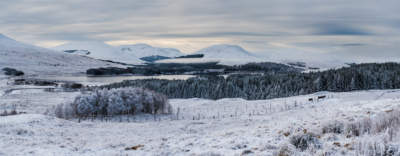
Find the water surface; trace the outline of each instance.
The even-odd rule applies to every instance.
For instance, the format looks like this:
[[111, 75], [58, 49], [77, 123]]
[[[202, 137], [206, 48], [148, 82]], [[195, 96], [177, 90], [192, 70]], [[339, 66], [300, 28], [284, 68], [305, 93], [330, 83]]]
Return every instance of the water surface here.
[[124, 80], [147, 79], [151, 78], [162, 79], [166, 79], [170, 80], [177, 79], [185, 80], [191, 77], [195, 77], [197, 75], [160, 75], [158, 76], [81, 76], [61, 77], [52, 77], [36, 78], [34, 79], [40, 80], [51, 81], [72, 82], [79, 83], [85, 85], [93, 86], [98, 85], [103, 85], [118, 82], [120, 82]]

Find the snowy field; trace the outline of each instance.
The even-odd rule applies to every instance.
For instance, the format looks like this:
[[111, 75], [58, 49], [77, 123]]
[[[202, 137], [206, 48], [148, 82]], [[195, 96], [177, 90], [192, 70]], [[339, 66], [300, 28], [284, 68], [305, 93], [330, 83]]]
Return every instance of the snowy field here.
[[[240, 155], [247, 152], [251, 155], [272, 155], [286, 146], [291, 136], [307, 132], [313, 132], [320, 133], [323, 126], [327, 123], [337, 120], [345, 122], [356, 121], [369, 117], [373, 118], [396, 109], [400, 109], [400, 90], [382, 90], [360, 91], [345, 93], [336, 93], [322, 92], [314, 94], [279, 99], [246, 101], [242, 99], [222, 99], [217, 101], [201, 99], [170, 99], [175, 113], [171, 115], [145, 115], [141, 114], [129, 117], [129, 124], [127, 116], [121, 117], [107, 118], [108, 121], [89, 118], [78, 123], [77, 119], [66, 120], [43, 115], [47, 108], [72, 98], [80, 93], [57, 93], [45, 92], [41, 89], [28, 89], [26, 90], [15, 90], [5, 95], [0, 93], [0, 111], [10, 108], [13, 103], [18, 105], [17, 111], [25, 111], [29, 114], [0, 117], [0, 155], [119, 155], [123, 156], [131, 155]], [[368, 137], [348, 137], [342, 134], [329, 133], [319, 136], [321, 148], [304, 151], [297, 151], [296, 154], [303, 154], [311, 152], [317, 155], [332, 153], [331, 155], [356, 155], [355, 144], [360, 141], [377, 138], [372, 136]], [[7, 80], [0, 80], [0, 92], [10, 88], [17, 89], [16, 87], [6, 85]], [[307, 102], [309, 98], [315, 98], [319, 95], [328, 95], [328, 99], [311, 102]], [[125, 150], [140, 145], [144, 146], [133, 150]], [[399, 142], [392, 142], [393, 146], [400, 146]], [[17, 86], [24, 89], [30, 86]], [[180, 115], [176, 114], [179, 107]]]

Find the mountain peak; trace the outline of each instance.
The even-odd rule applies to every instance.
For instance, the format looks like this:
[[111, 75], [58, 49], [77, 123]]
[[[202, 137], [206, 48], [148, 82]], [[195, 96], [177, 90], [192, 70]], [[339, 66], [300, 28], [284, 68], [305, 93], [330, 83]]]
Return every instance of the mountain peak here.
[[254, 56], [255, 55], [245, 50], [241, 47], [237, 45], [219, 44], [218, 45], [214, 45], [200, 50], [193, 53], [194, 54], [204, 54], [206, 58], [207, 57], [217, 57], [218, 54], [220, 58], [221, 57], [231, 57], [235, 55], [239, 56], [246, 56], [246, 57], [250, 56]]
[[0, 33], [0, 39], [3, 39], [14, 40], [10, 38]]

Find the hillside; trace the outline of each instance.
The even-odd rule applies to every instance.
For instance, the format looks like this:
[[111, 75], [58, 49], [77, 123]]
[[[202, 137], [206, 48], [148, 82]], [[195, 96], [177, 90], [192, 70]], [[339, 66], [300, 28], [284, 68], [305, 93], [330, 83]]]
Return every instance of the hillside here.
[[247, 51], [242, 48], [242, 47], [235, 45], [219, 44], [221, 45], [216, 45], [205, 48], [200, 50], [193, 53], [191, 54], [204, 54], [204, 58], [214, 58], [219, 59], [221, 60], [220, 64], [231, 65], [239, 64], [243, 64], [251, 62], [262, 62], [266, 60], [265, 58], [261, 58], [256, 54]]
[[322, 53], [305, 51], [293, 49], [289, 49], [289, 50], [280, 51], [280, 52], [269, 53], [264, 56], [264, 57], [268, 58], [268, 60], [276, 62], [285, 63], [289, 63], [304, 62], [306, 67], [306, 68], [311, 67], [316, 67], [321, 69], [338, 68], [346, 66], [348, 66], [344, 63], [350, 63], [354, 62], [353, 60], [349, 59], [348, 59], [340, 53], [333, 53], [335, 52], [327, 53]]
[[12, 68], [23, 71], [25, 74], [30, 75], [37, 74], [35, 75], [48, 74], [74, 74], [83, 73], [91, 67], [97, 67], [95, 68], [114, 66], [120, 66], [115, 64], [114, 64], [80, 56], [62, 52], [55, 51], [53, 50], [35, 46], [20, 42], [0, 34], [0, 67], [3, 68], [7, 67]]
[[118, 61], [127, 60], [126, 57], [123, 52], [118, 50], [114, 47], [99, 41], [85, 41], [81, 42], [73, 42], [57, 46], [52, 48], [52, 49], [64, 52], [68, 52], [77, 50], [76, 52], [86, 51], [89, 52], [88, 56], [93, 58], [107, 60], [111, 60]]
[[153, 47], [149, 45], [145, 44], [124, 45], [116, 47], [97, 41], [85, 41], [83, 42], [73, 42], [57, 46], [52, 48], [52, 49], [65, 52], [69, 52], [79, 54], [83, 54], [98, 59], [106, 60], [110, 60], [118, 62], [122, 62], [132, 64], [141, 64], [146, 61], [141, 60], [142, 57], [156, 56], [175, 57], [185, 55], [178, 50], [171, 48], [165, 48]]
[[145, 44], [134, 44], [132, 45], [124, 45], [116, 47], [117, 49], [122, 51], [131, 56], [136, 58], [140, 58], [148, 56], [155, 56], [160, 55], [158, 56], [172, 57], [176, 57], [184, 55], [186, 55], [177, 50], [178, 49], [168, 48], [155, 47]]

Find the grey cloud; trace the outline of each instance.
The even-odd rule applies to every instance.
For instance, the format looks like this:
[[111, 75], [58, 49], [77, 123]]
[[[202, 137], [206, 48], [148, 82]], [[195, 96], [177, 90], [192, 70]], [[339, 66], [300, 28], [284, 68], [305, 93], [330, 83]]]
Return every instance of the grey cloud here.
[[188, 38], [205, 37], [218, 37], [235, 36], [276, 36], [278, 35], [264, 34], [257, 33], [241, 32], [216, 32], [212, 33], [196, 34], [164, 34], [154, 35], [154, 37], [164, 37], [181, 38]]
[[[391, 51], [400, 44], [400, 11], [399, 7], [400, 1], [370, 1], [361, 3], [354, 1], [339, 0], [335, 1], [324, 1], [302, 0], [294, 1], [286, 0], [276, 1], [254, 0], [250, 1], [232, 0], [213, 0], [191, 1], [161, 0], [122, 0], [118, 1], [104, 0], [73, 0], [63, 1], [41, 0], [34, 1], [30, 0], [0, 0], [0, 32], [18, 40], [33, 44], [38, 43], [44, 43], [48, 41], [61, 41], [65, 42], [89, 40], [98, 40], [104, 42], [126, 40], [155, 40], [159, 39], [174, 40], [185, 38], [187, 43], [178, 46], [174, 45], [157, 45], [181, 49], [189, 49], [194, 52], [201, 46], [192, 45], [208, 45], [213, 44], [213, 39], [218, 37], [218, 41], [228, 44], [247, 44], [249, 51], [253, 50], [257, 52], [268, 51], [276, 47], [266, 44], [255, 44], [268, 42], [279, 43], [302, 50], [311, 47], [315, 51], [334, 51], [337, 46], [343, 48], [346, 53], [357, 53], [352, 51], [360, 50], [367, 45], [374, 47], [379, 43], [379, 48], [371, 48]], [[210, 41], [206, 43], [199, 43], [199, 39], [203, 42]]]
[[263, 41], [244, 41], [242, 42], [249, 43], [267, 43], [269, 42]]
[[361, 46], [370, 45], [368, 44], [354, 43], [353, 43], [351, 44], [341, 44], [341, 46]]
[[373, 33], [367, 31], [362, 28], [358, 28], [353, 26], [349, 26], [344, 24], [328, 23], [323, 23], [325, 24], [319, 24], [314, 26], [315, 29], [313, 33], [311, 34], [318, 35], [339, 36], [337, 35], [346, 36], [350, 36], [355, 35], [360, 36], [369, 35], [373, 35]]

